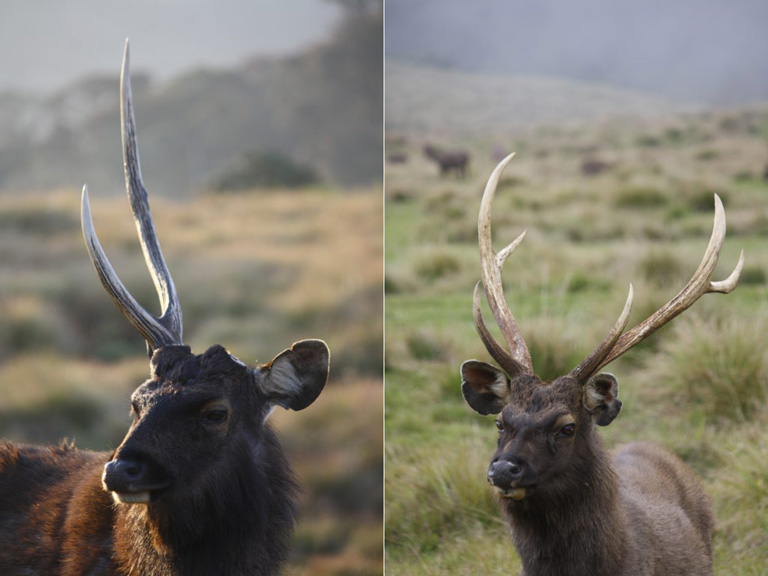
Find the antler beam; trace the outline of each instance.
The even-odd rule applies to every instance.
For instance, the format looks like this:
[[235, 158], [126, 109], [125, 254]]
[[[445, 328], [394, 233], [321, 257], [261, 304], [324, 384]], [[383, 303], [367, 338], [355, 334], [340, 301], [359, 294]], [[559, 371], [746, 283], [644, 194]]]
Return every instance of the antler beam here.
[[481, 272], [482, 282], [490, 308], [509, 347], [509, 353], [495, 341], [483, 323], [477, 288], [474, 299], [474, 316], [476, 328], [489, 353], [512, 376], [521, 373], [533, 374], [532, 360], [524, 339], [505, 300], [501, 276], [501, 271], [505, 262], [525, 237], [526, 231], [522, 232], [515, 240], [497, 254], [492, 247], [491, 216], [492, 204], [499, 179], [504, 169], [514, 156], [514, 152], [500, 162], [491, 175], [484, 190], [478, 218], [478, 239], [481, 261]]
[[161, 316], [156, 318], [150, 314], [131, 296], [115, 273], [100, 245], [93, 226], [86, 185], [83, 189], [81, 211], [82, 227], [87, 249], [99, 277], [108, 294], [121, 312], [146, 340], [150, 353], [161, 346], [182, 343], [182, 313], [175, 287], [162, 254], [155, 230], [149, 206], [146, 190], [142, 181], [139, 159], [129, 71], [130, 61], [129, 45], [126, 41], [121, 78], [121, 111], [123, 151], [126, 187], [137, 229], [142, 250], [151, 276], [159, 297], [162, 310]]

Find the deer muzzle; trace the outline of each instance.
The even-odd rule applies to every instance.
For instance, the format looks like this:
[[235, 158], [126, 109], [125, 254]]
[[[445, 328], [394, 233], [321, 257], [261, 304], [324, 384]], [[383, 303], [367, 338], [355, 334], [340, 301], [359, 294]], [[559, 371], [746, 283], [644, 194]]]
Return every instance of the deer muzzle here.
[[116, 502], [123, 504], [149, 503], [159, 492], [169, 487], [172, 483], [168, 475], [163, 468], [153, 461], [140, 455], [120, 456], [107, 463], [102, 476], [102, 483], [105, 490], [111, 492]]
[[521, 500], [527, 495], [527, 491], [535, 485], [536, 481], [535, 476], [529, 466], [519, 459], [514, 457], [510, 457], [494, 460], [489, 467], [487, 475], [488, 482], [495, 488], [499, 496], [516, 500]]

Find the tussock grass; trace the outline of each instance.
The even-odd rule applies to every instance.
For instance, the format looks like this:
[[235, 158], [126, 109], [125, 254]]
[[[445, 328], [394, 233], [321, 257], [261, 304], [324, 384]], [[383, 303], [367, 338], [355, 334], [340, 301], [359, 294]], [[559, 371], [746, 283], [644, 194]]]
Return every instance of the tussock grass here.
[[[658, 441], [684, 459], [698, 475], [712, 501], [716, 518], [715, 573], [765, 575], [765, 553], [768, 536], [766, 482], [766, 357], [768, 298], [764, 281], [768, 265], [764, 219], [768, 186], [756, 179], [734, 181], [736, 173], [760, 174], [765, 166], [765, 143], [747, 128], [754, 121], [736, 114], [718, 112], [656, 121], [631, 120], [596, 126], [533, 128], [515, 135], [518, 154], [503, 177], [512, 181], [498, 188], [493, 215], [494, 246], [498, 251], [525, 228], [529, 236], [506, 263], [503, 276], [507, 299], [542, 377], [553, 378], [568, 372], [601, 341], [620, 312], [629, 282], [635, 285], [635, 302], [629, 325], [642, 321], [673, 297], [697, 268], [712, 230], [713, 192], [721, 193], [729, 222], [726, 242], [714, 280], [725, 278], [744, 247], [747, 264], [739, 288], [729, 296], [707, 295], [689, 311], [607, 368], [618, 377], [624, 408], [614, 424], [599, 431], [609, 447], [636, 440]], [[458, 370], [462, 361], [472, 358], [491, 362], [472, 326], [472, 289], [479, 276], [475, 219], [484, 183], [495, 164], [489, 138], [461, 142], [472, 154], [473, 174], [464, 181], [450, 180], [451, 195], [443, 205], [426, 199], [441, 196], [447, 185], [428, 165], [415, 162], [387, 171], [387, 187], [420, 189], [407, 203], [387, 203], [386, 265], [396, 292], [387, 292], [386, 495], [387, 523], [387, 573], [441, 576], [518, 573], [520, 564], [506, 528], [490, 497], [484, 478], [497, 439], [492, 419], [474, 414], [460, 396]], [[429, 249], [453, 256], [461, 269], [430, 281], [417, 275], [412, 264]], [[407, 342], [414, 334], [427, 335], [430, 344], [449, 344], [425, 360], [410, 353]], [[607, 159], [616, 167], [586, 181], [580, 170], [586, 156]], [[466, 216], [452, 220], [439, 206], [463, 206]], [[735, 120], [733, 131], [724, 134], [719, 122], [730, 114]], [[485, 321], [502, 342], [487, 306], [483, 304]], [[718, 150], [716, 156], [696, 157], [704, 149]], [[407, 144], [415, 150], [420, 141], [413, 135]]]
[[756, 410], [768, 402], [768, 357], [765, 353], [765, 344], [768, 340], [768, 322], [760, 320], [745, 325], [742, 321], [729, 318], [706, 322], [699, 317], [681, 319], [674, 329], [674, 336], [666, 341], [654, 361], [653, 371], [672, 388], [682, 390], [693, 409], [702, 411], [707, 418], [716, 421], [721, 419], [740, 421], [749, 420]]

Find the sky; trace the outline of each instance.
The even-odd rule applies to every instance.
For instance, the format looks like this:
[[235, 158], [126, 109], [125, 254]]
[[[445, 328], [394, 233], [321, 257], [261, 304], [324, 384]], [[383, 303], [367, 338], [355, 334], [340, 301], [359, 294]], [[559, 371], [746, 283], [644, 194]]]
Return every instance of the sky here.
[[106, 0], [0, 0], [0, 91], [13, 90], [47, 92], [61, 88], [73, 80], [89, 73], [119, 74], [125, 37], [129, 37], [136, 67], [158, 79], [167, 78], [194, 67], [205, 66], [229, 67], [238, 65], [254, 55], [277, 55], [289, 53], [323, 40], [331, 31], [339, 16], [339, 9], [334, 3], [323, 0], [135, 0], [119, 3]]
[[487, 73], [541, 75], [598, 82], [663, 96], [677, 100], [701, 103], [741, 103], [768, 99], [768, 0], [578, 0], [386, 0], [386, 57]]

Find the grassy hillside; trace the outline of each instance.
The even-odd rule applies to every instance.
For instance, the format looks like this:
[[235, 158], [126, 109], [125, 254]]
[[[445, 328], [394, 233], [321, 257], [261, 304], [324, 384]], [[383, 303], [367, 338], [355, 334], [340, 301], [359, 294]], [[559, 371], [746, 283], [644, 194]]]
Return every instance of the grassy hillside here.
[[[152, 198], [157, 230], [184, 309], [185, 340], [197, 353], [218, 342], [247, 363], [266, 361], [301, 338], [325, 338], [331, 350], [331, 378], [317, 402], [300, 414], [278, 410], [272, 415], [303, 487], [300, 522], [295, 538], [290, 574], [380, 574], [382, 570], [382, 392], [381, 195], [374, 189], [343, 193], [331, 190], [269, 191], [231, 196], [197, 196], [182, 202]], [[129, 425], [129, 394], [150, 374], [143, 342], [117, 311], [100, 285], [88, 259], [79, 227], [79, 190], [68, 188], [0, 199], [0, 438], [55, 444], [64, 436], [75, 440], [77, 447], [106, 450], [119, 444]], [[94, 222], [104, 248], [127, 287], [150, 311], [158, 311], [157, 299], [140, 252], [126, 197], [90, 191]]]
[[[141, 74], [142, 65], [154, 57], [139, 45], [132, 45], [135, 109], [144, 178], [155, 195], [180, 196], [208, 186], [251, 153], [277, 151], [315, 170], [325, 182], [347, 186], [367, 185], [381, 180], [383, 88], [382, 53], [383, 19], [373, 11], [347, 14], [331, 38], [322, 44], [291, 57], [255, 60], [233, 69], [195, 70], [165, 83], [154, 84]], [[119, 61], [115, 61], [113, 77], [86, 78], [51, 96], [0, 94], [0, 191], [88, 184], [92, 190], [122, 188], [119, 106]]]
[[[390, 140], [387, 154], [396, 149], [408, 161], [387, 166], [385, 269], [386, 273], [386, 563], [388, 575], [514, 574], [521, 565], [484, 477], [497, 437], [492, 417], [480, 417], [464, 404], [460, 391], [459, 365], [468, 358], [490, 360], [472, 326], [471, 292], [480, 275], [476, 241], [477, 212], [483, 187], [496, 162], [497, 148], [519, 152], [501, 179], [494, 207], [494, 238], [498, 250], [527, 228], [528, 236], [504, 267], [506, 297], [531, 350], [536, 371], [544, 378], [555, 378], [571, 369], [603, 339], [620, 312], [630, 281], [636, 289], [630, 326], [642, 320], [674, 295], [695, 271], [711, 233], [715, 191], [724, 201], [729, 231], [714, 279], [727, 276], [743, 248], [747, 256], [741, 284], [732, 295], [706, 295], [691, 310], [609, 367], [619, 380], [624, 409], [613, 425], [599, 431], [609, 446], [640, 439], [661, 442], [685, 460], [702, 479], [716, 513], [715, 574], [765, 575], [768, 535], [768, 358], [764, 352], [768, 329], [768, 182], [762, 177], [768, 160], [768, 107], [741, 110], [530, 129], [449, 139], [472, 154], [472, 171], [467, 179], [443, 178], [420, 152], [428, 126], [417, 125]], [[482, 110], [460, 121], [486, 127]], [[434, 112], [447, 116], [447, 104]]]
[[386, 133], [401, 132], [419, 136], [434, 135], [445, 137], [482, 137], [495, 136], [545, 123], [555, 125], [589, 122], [619, 117], [658, 117], [683, 110], [685, 106], [656, 97], [597, 84], [543, 77], [482, 75], [410, 64], [389, 60], [386, 67], [387, 97]]

